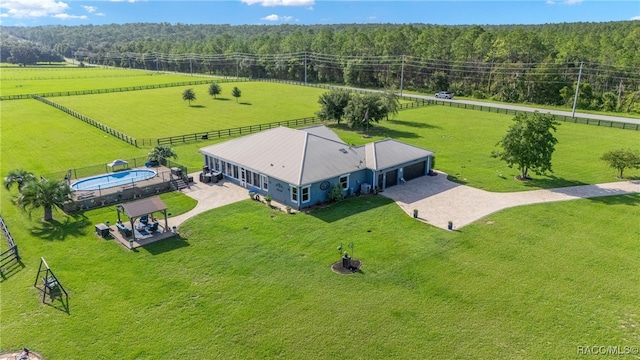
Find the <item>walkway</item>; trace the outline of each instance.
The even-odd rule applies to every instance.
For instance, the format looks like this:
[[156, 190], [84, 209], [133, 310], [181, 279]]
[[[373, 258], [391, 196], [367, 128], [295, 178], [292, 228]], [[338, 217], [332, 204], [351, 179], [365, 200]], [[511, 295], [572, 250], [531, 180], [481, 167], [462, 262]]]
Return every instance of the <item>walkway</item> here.
[[205, 211], [240, 201], [248, 199], [248, 190], [231, 182], [223, 180], [213, 183], [203, 183], [199, 182], [199, 178], [200, 172], [196, 172], [188, 175], [193, 177], [194, 183], [190, 184], [190, 189], [183, 189], [182, 193], [198, 201], [197, 205], [191, 210], [185, 213], [168, 219], [168, 223], [170, 228], [174, 226], [178, 227], [188, 219]]
[[453, 222], [455, 228], [460, 228], [493, 213], [508, 208], [523, 205], [558, 201], [636, 193], [640, 193], [640, 181], [615, 182], [602, 184], [566, 187], [561, 188], [505, 193], [490, 192], [455, 183], [448, 180], [446, 174], [438, 172], [438, 176], [426, 176], [412, 180], [404, 184], [391, 187], [380, 194], [392, 199], [408, 214], [413, 216], [413, 210], [418, 208], [419, 220], [441, 228], [446, 229], [449, 221]]

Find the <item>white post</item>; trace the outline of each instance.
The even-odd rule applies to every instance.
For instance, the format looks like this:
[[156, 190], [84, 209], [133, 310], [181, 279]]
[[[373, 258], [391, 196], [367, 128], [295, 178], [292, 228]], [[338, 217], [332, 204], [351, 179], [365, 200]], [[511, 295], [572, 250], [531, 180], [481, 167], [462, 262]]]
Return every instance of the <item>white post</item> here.
[[576, 117], [575, 116], [575, 113], [578, 96], [579, 91], [579, 87], [581, 78], [581, 74], [582, 70], [583, 62], [581, 61], [580, 65], [578, 78], [576, 88], [573, 105], [572, 114], [572, 118]]

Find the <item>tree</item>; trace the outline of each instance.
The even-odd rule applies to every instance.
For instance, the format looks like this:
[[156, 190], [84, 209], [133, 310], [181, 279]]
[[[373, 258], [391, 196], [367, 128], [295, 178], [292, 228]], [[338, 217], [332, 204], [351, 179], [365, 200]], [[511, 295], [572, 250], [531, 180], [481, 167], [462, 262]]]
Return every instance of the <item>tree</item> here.
[[394, 88], [390, 89], [385, 89], [382, 99], [387, 112], [386, 118], [388, 121], [389, 114], [394, 115], [398, 113], [400, 106], [399, 98]]
[[601, 160], [605, 161], [609, 166], [619, 171], [619, 178], [623, 178], [623, 171], [628, 168], [640, 169], [640, 152], [629, 149], [619, 149], [617, 150], [613, 150], [606, 153], [601, 157]]
[[211, 83], [208, 90], [209, 94], [215, 98], [216, 98], [217, 95], [221, 94], [221, 88], [219, 84], [217, 83]]
[[63, 204], [71, 199], [72, 190], [66, 182], [62, 181], [56, 181], [44, 179], [39, 181], [37, 180], [30, 181], [25, 184], [21, 193], [18, 199], [18, 204], [24, 208], [28, 208], [32, 209], [44, 207], [44, 220], [49, 221], [53, 219], [52, 213], [53, 205], [63, 209]]
[[317, 113], [317, 117], [322, 120], [335, 120], [340, 123], [344, 115], [344, 111], [349, 101], [349, 91], [342, 89], [336, 89], [324, 93], [319, 97], [318, 102], [321, 106], [321, 110]]
[[179, 157], [169, 145], [158, 145], [152, 149], [149, 153], [147, 157], [148, 161], [156, 161], [164, 164], [165, 159], [175, 158]]
[[193, 89], [189, 88], [184, 91], [182, 95], [183, 100], [187, 101], [189, 102], [189, 106], [191, 106], [191, 101], [195, 100], [196, 98], [195, 91], [194, 93]]
[[236, 98], [236, 102], [238, 102], [238, 98], [242, 97], [241, 96], [241, 91], [238, 87], [234, 87], [232, 90], [232, 96]]
[[36, 178], [34, 174], [25, 170], [21, 169], [15, 169], [17, 170], [10, 171], [7, 176], [4, 180], [4, 187], [8, 190], [16, 183], [19, 191], [22, 191], [23, 186], [28, 182], [36, 180]]
[[367, 128], [371, 123], [373, 121], [378, 122], [386, 118], [388, 110], [384, 102], [384, 95], [371, 93], [363, 94], [351, 93], [350, 96], [349, 101], [344, 111], [344, 117], [351, 127], [356, 127]]
[[541, 175], [548, 171], [552, 172], [551, 159], [557, 140], [553, 135], [551, 130], [555, 131], [558, 124], [551, 114], [542, 114], [537, 111], [533, 113], [518, 113], [513, 119], [515, 122], [508, 130], [503, 139], [496, 144], [502, 147], [503, 151], [494, 151], [492, 156], [497, 158], [506, 162], [509, 167], [516, 166], [520, 172], [519, 179], [524, 180], [529, 178], [529, 170]]

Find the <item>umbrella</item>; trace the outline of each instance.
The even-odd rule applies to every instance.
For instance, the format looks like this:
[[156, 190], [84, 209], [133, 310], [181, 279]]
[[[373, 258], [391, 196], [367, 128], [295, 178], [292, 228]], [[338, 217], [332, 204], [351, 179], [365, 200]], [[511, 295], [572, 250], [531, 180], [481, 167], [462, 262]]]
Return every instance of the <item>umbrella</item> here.
[[128, 164], [128, 162], [120, 159], [117, 159], [112, 162], [108, 164], [107, 165], [112, 168], [116, 166], [123, 166]]

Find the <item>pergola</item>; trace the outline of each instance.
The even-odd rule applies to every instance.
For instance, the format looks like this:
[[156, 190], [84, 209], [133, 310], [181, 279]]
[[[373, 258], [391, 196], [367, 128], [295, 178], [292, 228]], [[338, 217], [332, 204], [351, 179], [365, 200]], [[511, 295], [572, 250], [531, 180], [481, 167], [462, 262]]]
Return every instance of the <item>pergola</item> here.
[[163, 214], [165, 226], [164, 227], [164, 232], [169, 231], [168, 227], [167, 212], [167, 207], [161, 199], [157, 195], [152, 197], [143, 199], [136, 201], [118, 205], [116, 207], [118, 214], [118, 222], [121, 223], [121, 218], [120, 214], [123, 213], [129, 218], [131, 225], [133, 240], [136, 240], [134, 228], [135, 221], [143, 215], [153, 214], [155, 212], [162, 212]]

